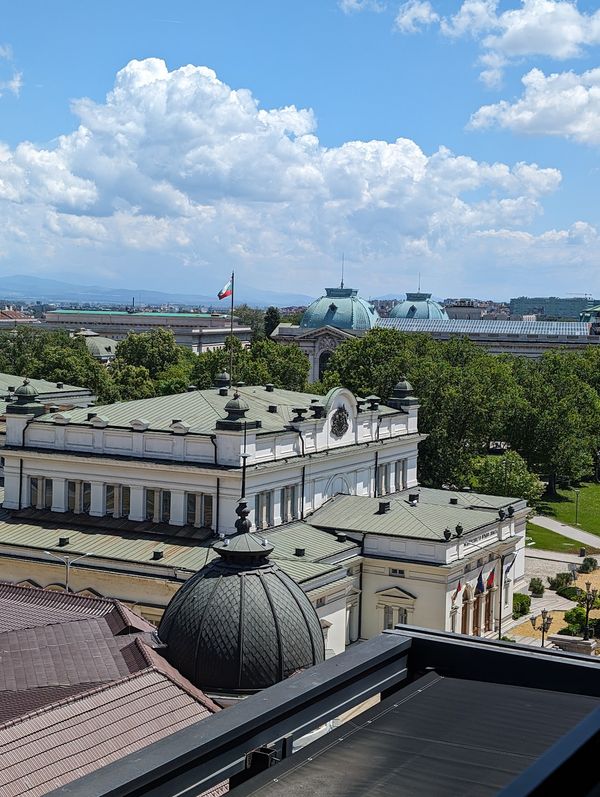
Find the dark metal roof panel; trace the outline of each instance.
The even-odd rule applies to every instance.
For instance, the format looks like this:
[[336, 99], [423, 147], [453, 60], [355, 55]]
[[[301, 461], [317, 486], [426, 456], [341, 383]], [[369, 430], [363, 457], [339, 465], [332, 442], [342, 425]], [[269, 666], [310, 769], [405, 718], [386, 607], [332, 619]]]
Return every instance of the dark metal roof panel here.
[[599, 705], [598, 698], [488, 682], [447, 678], [432, 673], [397, 693], [367, 713], [357, 717], [299, 753], [246, 783], [232, 794], [260, 797], [292, 797], [326, 793], [330, 797], [357, 795], [365, 797], [423, 797], [454, 797], [459, 794], [487, 797], [497, 793]]

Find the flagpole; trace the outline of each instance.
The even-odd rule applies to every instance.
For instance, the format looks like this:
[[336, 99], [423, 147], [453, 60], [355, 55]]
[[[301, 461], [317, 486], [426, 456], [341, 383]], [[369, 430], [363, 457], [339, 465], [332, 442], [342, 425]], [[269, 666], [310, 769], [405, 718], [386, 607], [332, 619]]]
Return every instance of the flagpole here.
[[234, 386], [233, 385], [233, 368], [234, 360], [233, 337], [233, 325], [234, 303], [234, 272], [232, 269], [231, 280], [231, 296], [230, 319], [230, 387]]

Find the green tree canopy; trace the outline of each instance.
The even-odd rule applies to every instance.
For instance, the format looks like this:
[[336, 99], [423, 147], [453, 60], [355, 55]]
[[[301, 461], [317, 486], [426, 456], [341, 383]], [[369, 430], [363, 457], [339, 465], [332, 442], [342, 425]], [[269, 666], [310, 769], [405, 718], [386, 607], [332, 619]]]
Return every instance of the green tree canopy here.
[[264, 320], [264, 329], [266, 337], [270, 337], [281, 321], [281, 315], [279, 309], [273, 306], [271, 306], [266, 309]]
[[132, 332], [123, 340], [118, 343], [116, 353], [116, 359], [128, 365], [145, 367], [153, 379], [170, 367], [179, 363], [182, 356], [182, 347], [178, 346], [172, 331], [160, 327], [148, 332], [136, 333]]
[[544, 485], [536, 475], [528, 470], [526, 461], [517, 453], [513, 451], [508, 451], [502, 455], [490, 455], [472, 458], [470, 466], [469, 486], [475, 490], [485, 494], [523, 498], [532, 504], [539, 500], [544, 490]]

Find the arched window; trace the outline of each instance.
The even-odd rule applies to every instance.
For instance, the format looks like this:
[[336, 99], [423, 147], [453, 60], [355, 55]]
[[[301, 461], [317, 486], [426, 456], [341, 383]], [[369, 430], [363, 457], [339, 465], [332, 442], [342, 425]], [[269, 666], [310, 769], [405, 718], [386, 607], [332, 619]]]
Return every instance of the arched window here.
[[319, 357], [319, 370], [318, 377], [320, 381], [323, 378], [324, 374], [328, 367], [328, 365], [332, 355], [332, 351], [323, 351]]

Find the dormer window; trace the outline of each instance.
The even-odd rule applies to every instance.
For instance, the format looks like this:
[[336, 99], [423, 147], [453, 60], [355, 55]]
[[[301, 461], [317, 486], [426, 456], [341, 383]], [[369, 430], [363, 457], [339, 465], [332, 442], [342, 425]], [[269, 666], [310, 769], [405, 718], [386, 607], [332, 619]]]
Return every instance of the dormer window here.
[[336, 304], [332, 302], [329, 306], [329, 310], [334, 313], [337, 309], [337, 305]]

